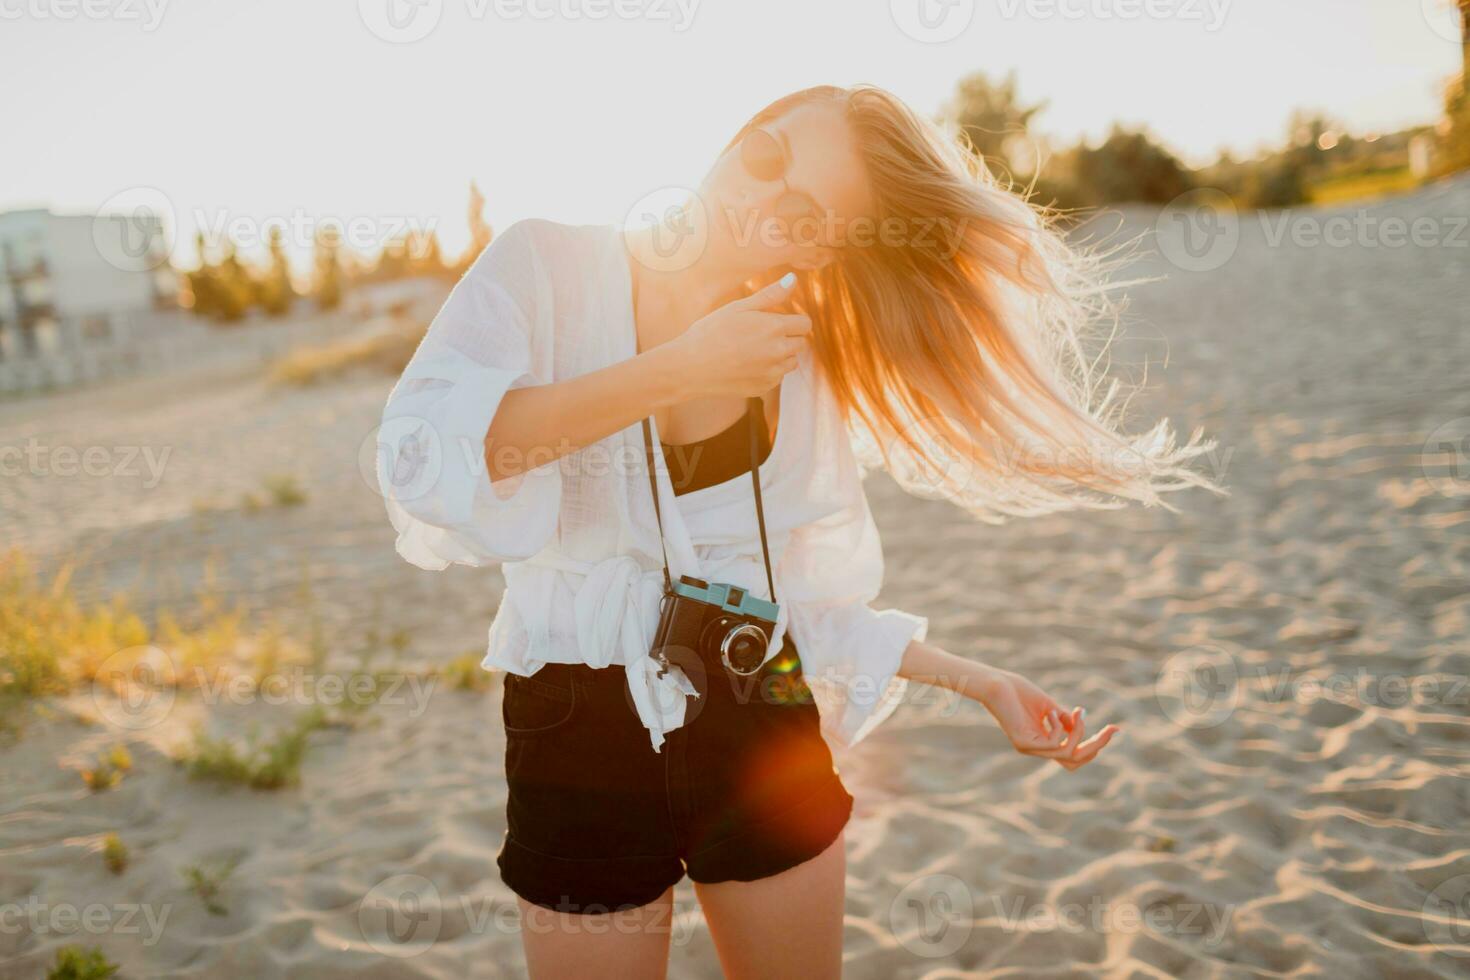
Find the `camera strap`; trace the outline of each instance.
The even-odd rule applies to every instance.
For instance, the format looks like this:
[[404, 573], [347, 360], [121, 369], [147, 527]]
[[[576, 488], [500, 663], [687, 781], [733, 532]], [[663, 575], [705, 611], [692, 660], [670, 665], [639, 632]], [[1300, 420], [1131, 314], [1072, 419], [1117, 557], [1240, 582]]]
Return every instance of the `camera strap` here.
[[777, 602], [771, 569], [763, 511], [758, 458], [758, 425], [764, 426], [764, 415], [763, 402], [757, 397], [750, 397], [748, 401], [750, 467], [765, 570], [772, 603]]
[[[757, 447], [759, 430], [757, 426], [764, 423], [764, 412], [760, 398], [751, 397], [747, 399], [748, 437], [751, 474], [764, 563], [772, 603], [777, 601], [774, 586], [764, 519], [759, 470], [758, 451]], [[658, 492], [654, 469], [653, 440], [649, 420], [646, 416], [642, 421], [647, 462], [647, 469], [659, 531], [661, 547], [663, 552], [665, 592], [672, 591], [672, 583], [668, 567], [667, 550], [663, 534]]]
[[659, 531], [661, 547], [664, 559], [663, 572], [666, 593], [673, 591], [668, 565], [667, 552], [662, 529], [659, 499], [655, 477], [651, 430], [648, 418], [642, 420], [647, 462], [647, 469]]

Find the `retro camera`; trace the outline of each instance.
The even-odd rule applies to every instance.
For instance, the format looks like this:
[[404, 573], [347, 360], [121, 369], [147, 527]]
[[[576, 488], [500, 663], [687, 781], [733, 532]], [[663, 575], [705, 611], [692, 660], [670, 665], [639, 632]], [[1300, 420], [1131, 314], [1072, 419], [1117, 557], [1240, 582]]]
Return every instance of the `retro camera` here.
[[665, 665], [677, 663], [692, 652], [702, 659], [717, 659], [732, 673], [745, 677], [757, 673], [765, 660], [774, 631], [779, 608], [778, 604], [752, 595], [744, 588], [726, 583], [708, 582], [685, 574], [664, 591], [659, 622], [651, 652], [658, 662]]
[[763, 416], [759, 397], [747, 398], [748, 442], [752, 486], [766, 576], [772, 599], [768, 600], [751, 595], [745, 588], [726, 583], [705, 581], [686, 574], [676, 582], [671, 579], [663, 533], [658, 490], [654, 474], [653, 439], [648, 417], [642, 420], [648, 476], [664, 560], [664, 582], [659, 621], [649, 654], [661, 667], [661, 673], [672, 665], [700, 668], [703, 662], [717, 657], [728, 672], [743, 676], [755, 675], [763, 665], [775, 628], [778, 612], [763, 511], [757, 452], [758, 427]]

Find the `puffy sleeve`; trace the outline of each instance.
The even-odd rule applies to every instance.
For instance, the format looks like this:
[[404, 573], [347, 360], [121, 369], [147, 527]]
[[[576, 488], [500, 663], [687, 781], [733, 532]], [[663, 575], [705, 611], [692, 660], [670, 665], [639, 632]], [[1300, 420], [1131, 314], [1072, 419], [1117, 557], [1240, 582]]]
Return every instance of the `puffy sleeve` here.
[[909, 641], [926, 639], [928, 619], [895, 608], [871, 608], [883, 585], [884, 561], [880, 537], [869, 506], [860, 469], [848, 439], [827, 401], [828, 410], [818, 411], [808, 501], [821, 500], [826, 515], [792, 529], [781, 559], [781, 603], [787, 614], [786, 628], [796, 643], [805, 676], [819, 708], [824, 736], [836, 745], [851, 746], [862, 740], [893, 712], [907, 690], [908, 680], [897, 673]]
[[562, 495], [562, 477], [557, 460], [491, 483], [485, 457], [485, 438], [494, 414], [509, 389], [551, 382], [553, 343], [549, 283], [533, 243], [533, 222], [515, 222], [488, 245], [452, 290], [390, 394], [378, 430], [376, 461], [378, 486], [397, 536], [396, 549], [405, 560], [423, 569], [442, 570], [452, 563], [477, 566], [524, 559], [543, 549], [556, 532]]

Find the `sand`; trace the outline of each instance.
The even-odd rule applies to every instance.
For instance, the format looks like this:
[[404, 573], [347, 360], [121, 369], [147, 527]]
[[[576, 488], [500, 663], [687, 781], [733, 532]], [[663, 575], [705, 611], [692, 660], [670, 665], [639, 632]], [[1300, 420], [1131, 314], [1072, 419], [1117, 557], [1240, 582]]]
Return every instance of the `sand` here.
[[[1234, 255], [1199, 272], [1154, 255], [1137, 270], [1169, 278], [1136, 290], [1119, 363], [1149, 366], [1149, 391], [1133, 403], [1140, 421], [1161, 414], [1220, 439], [1210, 467], [1232, 495], [1177, 494], [1180, 515], [1137, 507], [984, 526], [943, 503], [906, 497], [881, 473], [868, 486], [889, 559], [883, 604], [930, 615], [933, 642], [1026, 674], [1067, 704], [1085, 704], [1092, 728], [1117, 721], [1125, 730], [1096, 762], [1074, 773], [1014, 753], [981, 707], [916, 686], [891, 720], [837, 763], [858, 804], [848, 835], [845, 977], [1462, 977], [1470, 968], [1470, 470], [1470, 232], [1470, 179], [1359, 207], [1294, 212], [1243, 218]], [[367, 713], [368, 723], [313, 733], [299, 787], [263, 792], [190, 781], [167, 757], [196, 718], [225, 735], [282, 724], [297, 705], [176, 703], [158, 724], [128, 730], [88, 690], [54, 701], [0, 757], [0, 975], [39, 978], [66, 942], [100, 945], [129, 977], [445, 977], [524, 975], [514, 898], [495, 874], [505, 795], [498, 684], [479, 694], [421, 678]], [[97, 475], [7, 472], [0, 486], [0, 539], [30, 548], [46, 571], [78, 558], [77, 589], [90, 600], [128, 589], [138, 609], [187, 608], [207, 568], [223, 594], [301, 631], [316, 614], [335, 665], [385, 653], [390, 630], [410, 632], [403, 663], [421, 668], [480, 651], [502, 589], [498, 570], [419, 571], [396, 557], [383, 507], [357, 466], [392, 379], [365, 377], [283, 394], [250, 369], [133, 382], [0, 406], [0, 445], [106, 446], [113, 464]], [[689, 881], [679, 884], [671, 977], [722, 975]], [[182, 882], [181, 866], [225, 857], [240, 860], [212, 916]], [[78, 770], [116, 741], [130, 746], [135, 766], [115, 790], [91, 794]], [[245, 512], [238, 501], [276, 471], [294, 474], [309, 495], [302, 506]], [[412, 941], [395, 944], [385, 930], [385, 905], [408, 891], [424, 899]], [[1438, 242], [1393, 247], [1381, 219], [1428, 219]], [[169, 452], [160, 479], [120, 464], [126, 446]], [[125, 875], [109, 875], [98, 850], [115, 830], [133, 852]], [[1379, 226], [1338, 245], [1310, 241], [1333, 218]], [[1155, 228], [1156, 210], [1116, 209], [1124, 231]]]

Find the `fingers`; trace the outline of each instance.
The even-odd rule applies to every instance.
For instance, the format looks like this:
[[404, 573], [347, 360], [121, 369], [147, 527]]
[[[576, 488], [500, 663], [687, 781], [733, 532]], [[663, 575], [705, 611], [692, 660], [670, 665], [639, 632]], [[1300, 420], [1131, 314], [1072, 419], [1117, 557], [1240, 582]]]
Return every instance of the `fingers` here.
[[1069, 759], [1075, 751], [1073, 745], [1067, 744], [1062, 746], [1032, 749], [1022, 747], [1021, 751], [1025, 754], [1062, 761]]
[[811, 335], [813, 327], [810, 317], [804, 314], [777, 314], [781, 319], [781, 329], [786, 336], [804, 339]]
[[804, 336], [780, 336], [770, 343], [769, 349], [774, 356], [780, 359], [782, 376], [797, 368], [799, 355], [809, 347], [809, 338]]
[[810, 317], [804, 314], [792, 313], [759, 312], [754, 315], [766, 323], [771, 330], [779, 336], [805, 340], [812, 333], [812, 323]]
[[1110, 742], [1114, 734], [1122, 730], [1118, 725], [1109, 725], [1091, 739], [1079, 745], [1077, 759], [1082, 762], [1089, 761], [1098, 754], [1098, 752]]
[[1031, 754], [1043, 755], [1050, 758], [1058, 758], [1070, 754], [1075, 746], [1081, 741], [1082, 735], [1078, 730], [1082, 709], [1078, 708], [1069, 713], [1061, 712], [1059, 707], [1052, 707], [1044, 717], [1051, 725], [1050, 734], [1042, 738], [1033, 739], [1029, 744], [1039, 750]]
[[[752, 390], [758, 392], [764, 392], [780, 384], [787, 374], [797, 370], [800, 362], [798, 356], [794, 352], [782, 356], [778, 361], [768, 367], [763, 369], [759, 381], [754, 384]], [[751, 397], [760, 397], [758, 394]]]
[[1050, 734], [1032, 738], [1017, 747], [1023, 754], [1052, 759], [1071, 771], [1093, 760], [1121, 728], [1114, 724], [1109, 724], [1100, 732], [1090, 738], [1086, 737], [1085, 709], [1078, 707], [1069, 712], [1061, 712], [1057, 709], [1049, 709], [1043, 717], [1043, 726], [1051, 726]]
[[1048, 711], [1042, 718], [1043, 723], [1040, 731], [1032, 733], [1028, 745], [1033, 748], [1040, 750], [1056, 750], [1062, 748], [1068, 733], [1060, 722], [1057, 712], [1053, 709]]
[[1059, 758], [1057, 761], [1071, 771], [1091, 761], [1110, 741], [1113, 735], [1122, 729], [1115, 725], [1109, 725], [1091, 739], [1078, 745], [1075, 750], [1075, 754], [1068, 758]]
[[782, 278], [747, 297], [728, 304], [733, 308], [743, 310], [762, 310], [776, 306], [790, 298], [796, 282], [796, 273], [788, 273]]

